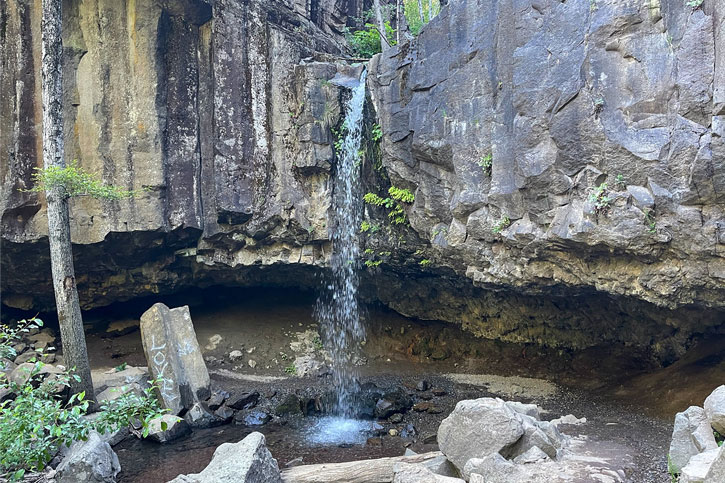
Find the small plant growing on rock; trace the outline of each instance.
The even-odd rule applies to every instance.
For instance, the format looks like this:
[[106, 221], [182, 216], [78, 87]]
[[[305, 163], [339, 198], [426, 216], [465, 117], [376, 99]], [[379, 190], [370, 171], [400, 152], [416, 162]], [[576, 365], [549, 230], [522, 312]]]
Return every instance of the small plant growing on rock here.
[[618, 190], [622, 190], [626, 189], [626, 183], [622, 174], [618, 174], [615, 179], [615, 186]]
[[374, 124], [371, 130], [371, 136], [373, 141], [375, 142], [379, 142], [383, 135], [381, 127], [379, 124]]
[[704, 0], [688, 0], [686, 3], [686, 5], [694, 9], [696, 9], [702, 6]]
[[295, 365], [293, 364], [290, 365], [284, 368], [284, 372], [291, 375], [296, 375], [297, 373], [297, 369]]
[[489, 154], [484, 155], [478, 163], [478, 165], [482, 168], [485, 175], [490, 177], [492, 173], [492, 153], [487, 153]]
[[424, 259], [419, 262], [419, 266], [426, 267], [432, 264], [432, 260], [428, 259]]
[[611, 200], [608, 196], [608, 188], [607, 183], [603, 183], [593, 189], [589, 196], [588, 200], [594, 205], [595, 211], [598, 215], [606, 213], [609, 209], [611, 204]]
[[511, 221], [509, 217], [507, 215], [503, 215], [501, 219], [495, 223], [492, 229], [493, 233], [497, 234], [499, 233], [506, 228], [511, 225]]
[[388, 191], [389, 197], [383, 198], [374, 193], [366, 193], [363, 198], [364, 202], [375, 206], [384, 207], [390, 210], [388, 216], [394, 225], [404, 224], [408, 222], [402, 203], [410, 204], [414, 202], [415, 198], [414, 194], [407, 189], [398, 188], [392, 185]]
[[364, 263], [366, 267], [371, 268], [377, 267], [382, 264], [382, 260], [366, 260]]
[[655, 214], [654, 210], [647, 210], [645, 213], [645, 223], [648, 227], [649, 232], [652, 233], [656, 233], [656, 223]]

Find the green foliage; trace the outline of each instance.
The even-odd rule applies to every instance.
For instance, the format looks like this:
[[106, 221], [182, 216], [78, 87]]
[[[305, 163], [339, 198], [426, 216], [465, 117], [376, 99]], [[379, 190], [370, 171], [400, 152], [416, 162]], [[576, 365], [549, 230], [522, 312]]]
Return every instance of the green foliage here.
[[[366, 23], [363, 29], [352, 31], [346, 27], [344, 33], [348, 43], [357, 56], [364, 58], [369, 58], [382, 51], [380, 35], [376, 25], [371, 23]], [[389, 22], [385, 22], [386, 36], [390, 45], [395, 45], [396, 34]]]
[[686, 5], [693, 8], [694, 9], [698, 8], [702, 5], [704, 0], [687, 0], [686, 3]]
[[611, 204], [611, 200], [608, 196], [608, 188], [607, 183], [603, 183], [593, 189], [589, 196], [588, 200], [594, 204], [596, 214], [602, 214], [606, 213], [609, 209]]
[[382, 132], [381, 126], [378, 124], [374, 124], [372, 127], [371, 132], [372, 141], [377, 142], [382, 138], [383, 133]]
[[335, 153], [339, 156], [341, 155], [344, 141], [347, 130], [347, 126], [344, 121], [339, 129], [331, 128], [331, 130], [335, 138], [333, 145], [334, 145]]
[[[424, 25], [421, 21], [421, 17], [418, 5], [417, 0], [404, 0], [404, 9], [406, 20], [410, 28], [411, 32], [414, 36], [417, 36]], [[423, 17], [429, 22], [433, 16], [435, 16], [440, 10], [440, 5], [439, 1], [433, 2], [433, 13], [429, 12], [428, 2], [422, 2], [423, 10]]]
[[499, 234], [501, 231], [509, 226], [510, 226], [511, 222], [510, 218], [506, 215], [503, 215], [500, 220], [495, 223], [492, 229], [493, 233]]
[[[131, 423], [136, 425], [141, 424], [143, 438], [148, 436], [151, 421], [165, 413], [168, 410], [162, 410], [154, 393], [158, 387], [161, 381], [151, 381], [150, 387], [146, 388], [141, 395], [131, 391], [126, 392], [117, 398], [103, 402], [100, 408], [100, 415], [95, 421], [95, 430], [102, 433], [116, 430]], [[161, 429], [166, 431], [166, 424], [162, 421]]]
[[[0, 402], [0, 472], [13, 480], [21, 479], [26, 471], [38, 471], [43, 469], [62, 445], [69, 446], [72, 442], [86, 439], [91, 430], [105, 432], [133, 422], [142, 424], [147, 436], [149, 420], [163, 413], [150, 387], [143, 396], [129, 393], [103, 405], [98, 418], [92, 420], [85, 417], [89, 407], [84, 393], [74, 394], [66, 402], [58, 395], [70, 386], [71, 379], [79, 381], [79, 376], [66, 371], [43, 378], [44, 363], [31, 359], [34, 364], [27, 382], [19, 385], [4, 378], [0, 379], [0, 389], [9, 389], [15, 393], [15, 399]], [[15, 328], [0, 325], [0, 354], [11, 356], [15, 353], [12, 345], [25, 333], [43, 325], [40, 319], [21, 320]]]
[[376, 233], [376, 232], [380, 230], [380, 226], [377, 224], [372, 224], [366, 220], [364, 220], [361, 224], [360, 232], [365, 233], [370, 232], [370, 234]]
[[667, 460], [667, 468], [671, 483], [677, 483], [679, 480], [679, 469], [675, 467], [671, 460], [671, 457], [668, 453]]
[[429, 266], [432, 262], [432, 260], [428, 259], [424, 259], [420, 261], [419, 264], [420, 265], [423, 267]]
[[116, 186], [104, 184], [80, 168], [75, 160], [65, 167], [51, 166], [44, 169], [36, 168], [32, 176], [34, 187], [24, 191], [35, 192], [44, 192], [60, 186], [64, 197], [90, 196], [94, 198], [112, 201], [135, 196], [135, 192], [126, 190]]
[[596, 11], [598, 8], [598, 6], [596, 0], [589, 0], [590, 10], [592, 12]]
[[652, 233], [656, 233], [656, 223], [655, 214], [654, 210], [647, 210], [645, 213], [645, 223], [648, 227], [649, 232]]
[[323, 348], [324, 347], [321, 339], [319, 336], [315, 336], [312, 341], [315, 347], [318, 351], [321, 351]]
[[126, 369], [128, 365], [127, 362], [124, 362], [114, 368], [115, 372], [120, 372]]
[[297, 369], [295, 365], [293, 364], [290, 365], [284, 368], [284, 372], [291, 375], [296, 375], [297, 373]]
[[388, 191], [389, 197], [383, 198], [376, 194], [372, 193], [365, 194], [363, 198], [364, 202], [375, 206], [384, 207], [390, 210], [388, 216], [392, 224], [397, 225], [408, 223], [402, 203], [412, 204], [415, 198], [413, 193], [407, 189], [403, 189], [391, 186]]
[[624, 190], [626, 187], [626, 183], [622, 174], [618, 174], [615, 179], [615, 187], [620, 190]]
[[415, 199], [414, 194], [407, 189], [403, 189], [395, 187], [396, 186], [391, 186], [388, 191], [390, 196], [395, 200], [400, 201], [406, 203], [413, 203]]
[[492, 155], [493, 154], [489, 153], [484, 156], [481, 159], [478, 163], [478, 165], [482, 168], [485, 175], [490, 177], [492, 173]]
[[366, 267], [370, 268], [377, 267], [382, 264], [382, 260], [366, 260], [364, 263]]

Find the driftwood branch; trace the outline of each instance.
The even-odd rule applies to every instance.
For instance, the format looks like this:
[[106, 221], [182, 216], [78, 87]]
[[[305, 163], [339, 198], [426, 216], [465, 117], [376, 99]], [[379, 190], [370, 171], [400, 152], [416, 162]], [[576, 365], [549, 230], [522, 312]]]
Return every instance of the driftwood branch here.
[[331, 483], [335, 482], [356, 483], [391, 483], [394, 477], [393, 470], [394, 465], [398, 463], [422, 463], [443, 455], [443, 454], [439, 451], [415, 455], [356, 461], [340, 463], [304, 465], [283, 470], [281, 474], [284, 483]]

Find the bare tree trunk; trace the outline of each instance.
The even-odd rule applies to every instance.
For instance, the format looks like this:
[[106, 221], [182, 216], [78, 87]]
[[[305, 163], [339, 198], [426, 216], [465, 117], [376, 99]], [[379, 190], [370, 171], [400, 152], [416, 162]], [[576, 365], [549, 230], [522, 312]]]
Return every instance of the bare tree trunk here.
[[428, 17], [429, 23], [431, 19], [432, 20], [434, 13], [433, 4], [433, 0], [428, 0], [429, 8]]
[[387, 38], [387, 34], [380, 4], [380, 0], [374, 0], [373, 4], [379, 32], [381, 40], [381, 48], [383, 52], [390, 48]]
[[[71, 391], [76, 392], [85, 391], [86, 398], [94, 399], [91, 375], [74, 272], [70, 231], [68, 199], [62, 186], [48, 188], [46, 194], [52, 276], [63, 350], [64, 364], [69, 368], [74, 368], [76, 374], [81, 378], [80, 382], [71, 379]], [[62, 27], [62, 0], [42, 0], [42, 99], [43, 121], [43, 160], [45, 169], [54, 166], [64, 167], [62, 64], [63, 49], [61, 33]]]
[[421, 23], [423, 25], [425, 24], [425, 20], [422, 2], [422, 0], [418, 0], [418, 6]]
[[396, 40], [397, 44], [401, 44], [401, 15], [404, 17], [404, 12], [401, 8], [402, 0], [397, 0], [396, 3]]

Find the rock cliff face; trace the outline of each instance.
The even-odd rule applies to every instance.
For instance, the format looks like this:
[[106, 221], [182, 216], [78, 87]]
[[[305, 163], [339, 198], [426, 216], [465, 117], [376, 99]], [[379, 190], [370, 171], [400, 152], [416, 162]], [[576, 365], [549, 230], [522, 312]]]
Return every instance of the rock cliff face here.
[[[648, 348], [663, 361], [678, 355], [693, 335], [722, 330], [725, 314], [725, 0], [707, 0], [694, 10], [678, 0], [513, 1], [458, 0], [442, 11], [413, 42], [393, 48], [370, 63], [367, 153], [362, 168], [367, 191], [383, 195], [390, 185], [412, 190], [416, 201], [404, 207], [410, 225], [390, 226], [386, 210], [365, 206], [366, 219], [373, 228], [361, 235], [373, 268], [365, 268], [363, 295], [410, 316], [460, 323], [479, 336], [573, 348], [613, 342]], [[359, 73], [337, 59], [346, 53], [341, 31], [368, 5], [352, 0], [285, 1], [237, 0], [94, 0], [65, 3], [67, 156], [109, 182], [140, 191], [135, 199], [113, 203], [77, 198], [71, 204], [78, 281], [83, 307], [90, 308], [138, 296], [216, 284], [314, 287], [330, 252], [328, 212], [335, 161], [333, 128], [340, 125], [341, 78]], [[40, 160], [39, 9], [30, 0], [10, 0], [0, 5], [0, 92], [0, 168], [2, 228], [2, 303], [20, 309], [52, 306], [43, 198], [23, 192]], [[378, 121], [383, 139], [376, 144], [371, 127]]]

